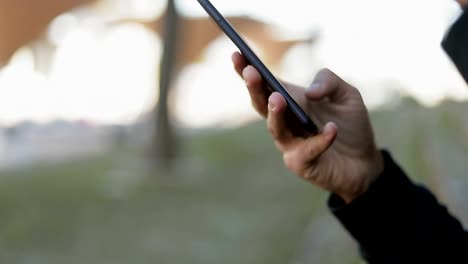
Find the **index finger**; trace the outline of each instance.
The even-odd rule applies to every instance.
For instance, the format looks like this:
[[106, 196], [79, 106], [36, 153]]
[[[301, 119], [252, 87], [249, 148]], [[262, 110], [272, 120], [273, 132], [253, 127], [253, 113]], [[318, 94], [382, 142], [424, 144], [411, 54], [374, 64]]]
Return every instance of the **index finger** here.
[[259, 114], [266, 118], [268, 113], [268, 99], [272, 92], [267, 88], [265, 84], [263, 79], [257, 70], [252, 66], [247, 66], [243, 71], [243, 77], [246, 83], [251, 98], [252, 104]]
[[[235, 70], [244, 80], [248, 89], [251, 98], [252, 104], [256, 110], [262, 117], [266, 118], [268, 113], [268, 99], [273, 92], [271, 88], [265, 82], [260, 74], [257, 69], [252, 66], [250, 66], [246, 58], [242, 54], [238, 52], [234, 52], [232, 55], [232, 61], [234, 65]], [[302, 97], [304, 90], [297, 86], [281, 81], [289, 92], [298, 99]]]
[[231, 58], [234, 65], [234, 67], [236, 71], [239, 75], [240, 77], [244, 77], [242, 75], [244, 68], [248, 66], [248, 63], [244, 56], [240, 53], [238, 52], [234, 52]]
[[264, 85], [263, 79], [256, 69], [253, 67], [248, 65], [248, 62], [242, 54], [238, 52], [234, 52], [232, 56], [232, 60], [234, 67], [236, 71], [244, 80], [248, 89], [251, 99], [252, 105], [261, 116], [265, 118], [267, 117], [268, 109], [268, 97], [270, 96], [271, 92], [268, 91]]

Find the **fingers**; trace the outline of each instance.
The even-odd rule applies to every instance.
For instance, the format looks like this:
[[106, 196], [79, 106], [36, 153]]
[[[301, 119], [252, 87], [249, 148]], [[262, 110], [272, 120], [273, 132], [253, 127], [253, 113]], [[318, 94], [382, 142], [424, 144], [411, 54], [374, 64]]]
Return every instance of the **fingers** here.
[[346, 96], [346, 91], [350, 86], [334, 73], [328, 69], [322, 69], [316, 76], [313, 82], [310, 86], [306, 91], [306, 95], [308, 99], [315, 100], [321, 100], [325, 98], [329, 98], [333, 101], [338, 102], [342, 100]]
[[262, 78], [256, 69], [252, 66], [248, 66], [243, 70], [242, 74], [248, 88], [249, 93], [252, 101], [252, 104], [259, 114], [263, 116], [263, 117], [267, 117], [268, 111], [268, 99], [271, 93], [265, 86]]
[[[242, 54], [238, 52], [234, 52], [232, 56], [232, 60], [234, 67], [236, 71], [244, 80], [248, 89], [252, 102], [252, 104], [258, 113], [266, 119], [268, 112], [268, 99], [272, 92], [270, 87], [266, 85], [264, 81], [259, 73], [253, 66], [249, 66], [248, 62]], [[301, 87], [283, 82], [282, 82], [289, 92], [297, 101], [301, 105], [305, 105], [304, 89]]]
[[238, 52], [234, 52], [232, 56], [232, 60], [234, 67], [236, 71], [244, 80], [248, 89], [251, 98], [252, 104], [256, 110], [262, 117], [266, 118], [268, 113], [268, 98], [271, 93], [265, 86], [262, 78], [258, 72], [253, 66], [249, 66], [247, 61], [243, 55]]
[[303, 172], [306, 168], [332, 145], [337, 135], [337, 126], [333, 123], [328, 123], [318, 135], [306, 138], [296, 137], [292, 134], [287, 124], [286, 115], [287, 104], [284, 98], [281, 94], [275, 92], [270, 97], [268, 107], [269, 111], [267, 121], [268, 129], [272, 136], [278, 149], [284, 154], [285, 162], [288, 168], [300, 175], [304, 175]]
[[231, 58], [234, 65], [234, 67], [237, 73], [242, 77], [242, 73], [244, 69], [248, 65], [247, 61], [243, 55], [238, 52], [235, 52], [232, 54], [232, 58]]
[[326, 124], [319, 135], [311, 138], [307, 140], [305, 145], [300, 151], [302, 156], [309, 162], [314, 160], [329, 148], [335, 139], [337, 135], [337, 125], [331, 122]]
[[[326, 151], [330, 148], [337, 136], [337, 126], [333, 123], [327, 123], [319, 134], [304, 140], [292, 148], [288, 151], [284, 152], [283, 156], [285, 164], [289, 169], [299, 175], [305, 175], [312, 176], [306, 171], [314, 167], [310, 165], [315, 161]], [[312, 178], [307, 180], [313, 180]]]
[[267, 125], [268, 129], [274, 140], [276, 145], [280, 151], [285, 151], [293, 143], [294, 139], [288, 127], [287, 126], [285, 112], [286, 114], [287, 105], [286, 101], [282, 95], [276, 92], [270, 96], [269, 101], [268, 107], [269, 111], [267, 121]]

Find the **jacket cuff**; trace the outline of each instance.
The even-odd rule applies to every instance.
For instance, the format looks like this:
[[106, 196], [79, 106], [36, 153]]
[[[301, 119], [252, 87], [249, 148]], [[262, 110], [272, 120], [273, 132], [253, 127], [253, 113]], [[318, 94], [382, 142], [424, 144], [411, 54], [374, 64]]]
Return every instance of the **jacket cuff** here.
[[[387, 225], [393, 216], [395, 221], [399, 220], [396, 216], [405, 211], [405, 204], [413, 199], [415, 190], [415, 186], [407, 177], [399, 167], [393, 160], [388, 152], [383, 151], [384, 165], [384, 171], [370, 187], [367, 192], [347, 205], [339, 196], [332, 194], [328, 201], [328, 205], [331, 211], [342, 224], [361, 245], [366, 248], [372, 247], [372, 243], [376, 241], [375, 237], [384, 235], [382, 230], [391, 230]], [[394, 222], [397, 226], [399, 224]]]
[[465, 8], [463, 13], [457, 21], [453, 25], [446, 35], [442, 43], [442, 48], [446, 51], [447, 55], [451, 58], [457, 68], [467, 83], [468, 83], [468, 53], [467, 49], [468, 41], [468, 8]]
[[468, 247], [468, 237], [459, 221], [451, 215], [444, 206], [440, 205], [434, 196], [426, 188], [414, 184], [403, 172], [387, 152], [383, 152], [384, 160], [384, 171], [366, 193], [356, 199], [349, 204], [345, 204], [338, 196], [332, 195], [329, 200], [329, 206], [332, 212], [359, 244], [363, 255], [370, 263], [460, 263], [448, 260], [468, 259], [466, 251]]
[[[397, 198], [410, 193], [414, 185], [405, 175], [395, 162], [387, 151], [382, 151], [384, 163], [384, 171], [370, 187], [368, 191], [348, 204], [345, 203], [338, 195], [334, 194], [331, 195], [328, 201], [329, 209], [337, 216], [341, 216], [346, 217], [346, 213], [356, 213], [356, 210], [364, 210], [368, 211], [369, 206], [375, 205], [378, 206], [382, 206], [382, 202], [390, 202], [394, 203]], [[395, 190], [399, 190], [396, 193]]]

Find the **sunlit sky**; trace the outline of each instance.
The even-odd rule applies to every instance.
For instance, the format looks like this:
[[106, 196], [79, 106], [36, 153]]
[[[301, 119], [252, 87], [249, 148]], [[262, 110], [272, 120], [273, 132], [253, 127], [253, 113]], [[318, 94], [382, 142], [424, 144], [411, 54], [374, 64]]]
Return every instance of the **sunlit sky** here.
[[[273, 23], [284, 32], [289, 31], [291, 36], [299, 36], [313, 32], [319, 32], [319, 41], [312, 46], [300, 45], [291, 50], [277, 72], [283, 78], [306, 86], [319, 68], [328, 67], [359, 88], [363, 94], [369, 107], [377, 107], [384, 103], [390, 93], [398, 92], [412, 95], [424, 104], [432, 105], [447, 97], [460, 100], [468, 98], [466, 85], [440, 47], [440, 42], [446, 30], [460, 12], [456, 2], [451, 0], [413, 1], [396, 0], [392, 1], [358, 0], [265, 1], [254, 0], [212, 1], [225, 14], [244, 14]], [[34, 66], [34, 57], [31, 49], [27, 47], [18, 50], [7, 66], [0, 70], [0, 125], [10, 125], [26, 120], [45, 122], [57, 119], [76, 120], [83, 119], [100, 123], [127, 123], [133, 121], [153, 106], [157, 99], [155, 89], [157, 82], [156, 74], [161, 51], [160, 38], [140, 25], [128, 23], [109, 28], [104, 26], [106, 21], [124, 16], [129, 17], [151, 18], [161, 13], [165, 2], [150, 0], [107, 0], [92, 9], [75, 11], [61, 16], [53, 21], [47, 32], [47, 36], [56, 47], [48, 73], [37, 71]], [[175, 111], [177, 118], [182, 124], [193, 127], [240, 124], [256, 116], [251, 109], [249, 98], [241, 80], [233, 73], [229, 55], [236, 49], [226, 38], [219, 38], [205, 52], [204, 61], [188, 66], [177, 81], [175, 88]], [[195, 0], [179, 0], [178, 7], [185, 16], [205, 16], [204, 12]]]

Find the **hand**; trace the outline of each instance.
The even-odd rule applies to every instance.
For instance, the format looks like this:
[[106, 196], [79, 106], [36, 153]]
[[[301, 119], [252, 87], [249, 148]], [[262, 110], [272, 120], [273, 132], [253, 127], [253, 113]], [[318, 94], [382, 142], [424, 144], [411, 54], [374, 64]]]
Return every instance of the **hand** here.
[[463, 7], [468, 7], [468, 0], [457, 0], [458, 3]]
[[339, 195], [345, 202], [350, 202], [367, 191], [370, 185], [383, 170], [383, 163], [381, 154], [374, 142], [374, 137], [367, 110], [358, 90], [345, 82], [332, 72], [326, 69], [319, 72], [314, 81], [307, 90], [291, 84], [283, 83], [290, 93], [317, 125], [322, 128], [319, 134], [312, 136], [306, 134], [298, 121], [287, 108], [287, 104], [283, 96], [277, 92], [272, 93], [265, 85], [258, 71], [253, 67], [248, 65], [242, 54], [235, 52], [232, 58], [236, 71], [244, 78], [251, 97], [253, 106], [263, 117], [267, 118], [267, 125], [276, 146], [283, 155], [284, 162], [288, 169], [310, 182], [324, 189]]

